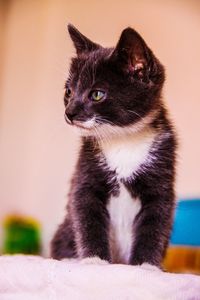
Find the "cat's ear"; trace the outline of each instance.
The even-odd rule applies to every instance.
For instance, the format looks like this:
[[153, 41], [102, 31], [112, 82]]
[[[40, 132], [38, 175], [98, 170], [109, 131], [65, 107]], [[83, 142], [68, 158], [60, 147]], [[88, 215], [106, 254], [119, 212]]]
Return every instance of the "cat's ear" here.
[[68, 25], [68, 31], [71, 38], [75, 47], [77, 54], [78, 55], [96, 50], [100, 48], [101, 47], [97, 44], [93, 42], [86, 37], [77, 30], [73, 25], [69, 24]]
[[149, 66], [151, 59], [152, 52], [151, 51], [146, 44], [140, 35], [133, 29], [128, 27], [129, 28], [124, 29], [122, 33], [115, 49], [112, 55], [113, 58], [118, 61], [119, 64], [124, 71], [130, 74], [136, 74], [139, 76], [138, 77], [142, 78], [146, 76], [146, 71], [149, 70]]

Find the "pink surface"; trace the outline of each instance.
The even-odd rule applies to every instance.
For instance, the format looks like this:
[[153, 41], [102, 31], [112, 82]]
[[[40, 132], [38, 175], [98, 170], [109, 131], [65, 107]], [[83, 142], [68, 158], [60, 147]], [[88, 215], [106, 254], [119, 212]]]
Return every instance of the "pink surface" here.
[[44, 300], [42, 299], [59, 300], [69, 299], [76, 300], [134, 300], [200, 300], [200, 277], [193, 275], [173, 274], [165, 273], [149, 265], [143, 265], [142, 267], [122, 265], [112, 265], [97, 258], [86, 259], [81, 261], [71, 260], [65, 260], [60, 262], [52, 259], [45, 259], [40, 257], [24, 256], [2, 256], [0, 259], [0, 299], [3, 300], [31, 300], [35, 299]]

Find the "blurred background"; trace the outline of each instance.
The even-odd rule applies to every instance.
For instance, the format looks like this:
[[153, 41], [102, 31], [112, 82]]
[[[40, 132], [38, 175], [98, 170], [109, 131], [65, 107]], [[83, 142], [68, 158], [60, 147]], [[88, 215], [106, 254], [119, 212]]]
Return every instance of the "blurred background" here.
[[[181, 245], [196, 250], [200, 244], [200, 208], [199, 204], [200, 192], [200, 142], [199, 138], [200, 128], [199, 114], [200, 110], [200, 82], [199, 78], [200, 62], [200, 0], [118, 0], [81, 0], [0, 0], [0, 247], [3, 252], [12, 252], [12, 237], [16, 232], [32, 230], [36, 245], [33, 252], [49, 256], [49, 243], [58, 225], [64, 216], [69, 184], [78, 151], [78, 139], [70, 128], [65, 125], [63, 100], [64, 84], [67, 74], [70, 58], [74, 53], [72, 43], [67, 33], [66, 26], [68, 22], [74, 24], [80, 31], [91, 39], [105, 46], [115, 46], [121, 31], [128, 26], [135, 28], [143, 37], [166, 68], [167, 78], [163, 95], [179, 135], [179, 151], [176, 188], [178, 200], [188, 200], [179, 206], [172, 239], [172, 245]], [[195, 253], [195, 263], [200, 268], [200, 260]], [[28, 241], [27, 250], [23, 252], [31, 253]]]

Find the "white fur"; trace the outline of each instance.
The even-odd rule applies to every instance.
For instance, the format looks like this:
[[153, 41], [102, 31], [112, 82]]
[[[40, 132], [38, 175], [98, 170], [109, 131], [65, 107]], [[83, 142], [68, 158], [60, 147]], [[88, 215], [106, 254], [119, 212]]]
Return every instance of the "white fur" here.
[[108, 211], [110, 216], [110, 235], [112, 259], [115, 263], [120, 262], [124, 263], [128, 263], [132, 246], [134, 239], [134, 228], [133, 226], [134, 220], [141, 208], [141, 201], [137, 198], [132, 198], [130, 194], [123, 184], [121, 182], [120, 187], [120, 194], [116, 197], [111, 197], [111, 198], [107, 206]]
[[95, 117], [92, 117], [92, 118], [88, 120], [83, 122], [79, 121], [76, 121], [75, 119], [74, 124], [78, 126], [79, 126], [84, 129], [92, 129], [95, 125]]
[[108, 168], [116, 172], [117, 179], [120, 187], [119, 194], [117, 197], [112, 196], [109, 201], [107, 208], [110, 216], [110, 245], [113, 262], [117, 262], [128, 263], [132, 246], [134, 242], [134, 221], [141, 208], [141, 202], [139, 198], [133, 198], [125, 186], [121, 183], [121, 179], [129, 180], [131, 178], [138, 172], [142, 164], [151, 162], [151, 158], [149, 154], [150, 149], [155, 139], [156, 133], [147, 127], [133, 134], [127, 134], [110, 139], [109, 142], [104, 142], [101, 144], [103, 152]]
[[95, 117], [94, 117], [90, 119], [84, 122], [83, 121], [83, 126], [87, 128], [91, 128], [94, 127], [95, 123]]
[[141, 165], [147, 160], [149, 152], [155, 138], [155, 134], [152, 130], [148, 129], [144, 129], [140, 131], [133, 134], [126, 135], [113, 138], [108, 142], [102, 143], [102, 148], [108, 167], [112, 170], [116, 172], [118, 179], [126, 179], [131, 176], [134, 176], [134, 173], [136, 173]]
[[[134, 242], [134, 221], [141, 208], [141, 202], [139, 198], [133, 198], [129, 192], [121, 182], [121, 179], [131, 180], [139, 170], [142, 164], [151, 162], [151, 158], [149, 152], [155, 139], [156, 134], [153, 130], [149, 128], [148, 123], [153, 116], [149, 115], [136, 124], [124, 127], [118, 127], [107, 124], [100, 126], [96, 129], [96, 133], [100, 140], [100, 144], [103, 155], [101, 162], [111, 170], [116, 172], [117, 179], [120, 187], [118, 196], [116, 197], [112, 196], [109, 200], [107, 207], [110, 217], [110, 239], [109, 237], [112, 261], [116, 263], [128, 263], [132, 246]], [[92, 127], [93, 121], [89, 121], [88, 126]]]
[[[99, 126], [96, 128], [98, 132], [97, 139], [100, 135], [104, 141], [105, 138], [105, 141], [110, 139], [111, 138], [119, 137], [122, 138], [122, 136], [129, 135], [129, 136], [142, 131], [146, 128], [147, 128], [150, 123], [154, 120], [157, 113], [156, 111], [152, 111], [146, 116], [142, 118], [137, 122], [136, 123], [125, 126], [120, 126], [113, 123], [104, 123]], [[97, 132], [95, 132], [95, 136], [96, 134]]]
[[108, 121], [104, 123], [100, 124], [97, 121], [98, 117], [94, 116], [90, 119], [84, 122], [76, 121], [73, 122], [73, 124], [79, 126], [75, 129], [78, 129], [78, 133], [82, 136], [95, 136], [100, 142], [104, 141], [104, 142], [109, 140], [110, 138], [121, 137], [124, 135], [132, 135], [140, 131], [141, 131], [149, 125], [155, 117], [157, 113], [156, 111], [152, 111], [146, 116], [139, 121], [134, 124], [131, 124], [124, 127], [120, 126]]

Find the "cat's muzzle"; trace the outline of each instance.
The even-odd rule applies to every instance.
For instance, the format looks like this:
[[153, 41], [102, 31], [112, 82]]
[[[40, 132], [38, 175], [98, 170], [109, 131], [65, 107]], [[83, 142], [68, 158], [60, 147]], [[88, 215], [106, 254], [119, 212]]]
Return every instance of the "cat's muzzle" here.
[[95, 117], [90, 118], [89, 120], [83, 121], [73, 119], [73, 117], [71, 117], [66, 113], [65, 112], [64, 117], [66, 122], [70, 125], [72, 125], [82, 129], [88, 130], [92, 130], [95, 126], [96, 122], [95, 124]]
[[72, 121], [65, 112], [64, 116], [65, 120], [68, 124], [72, 125]]

